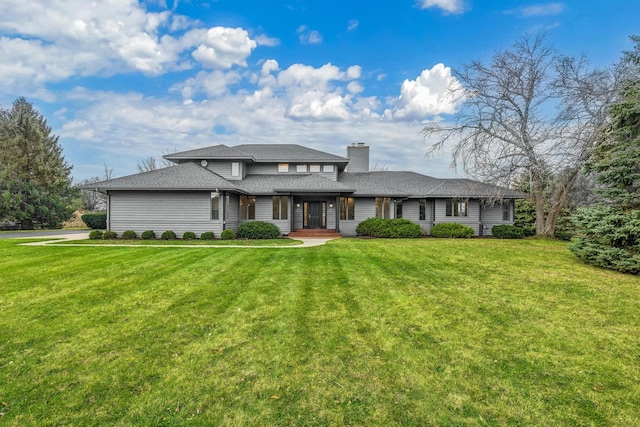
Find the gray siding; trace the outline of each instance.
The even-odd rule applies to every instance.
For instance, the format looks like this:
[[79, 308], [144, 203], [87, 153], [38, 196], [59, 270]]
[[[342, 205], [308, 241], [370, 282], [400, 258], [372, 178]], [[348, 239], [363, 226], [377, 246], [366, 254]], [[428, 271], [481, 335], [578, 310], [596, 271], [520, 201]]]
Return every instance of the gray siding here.
[[492, 206], [487, 206], [481, 207], [481, 218], [484, 230], [483, 231], [483, 235], [488, 236], [492, 235], [491, 228], [496, 225], [513, 225], [513, 201], [507, 200], [502, 203], [509, 203], [510, 215], [510, 220], [504, 222], [503, 217], [502, 204], [497, 203]]
[[446, 199], [435, 199], [435, 216], [434, 223], [460, 223], [472, 227], [474, 230], [474, 235], [479, 235], [480, 223], [480, 204], [478, 200], [469, 200], [468, 207], [468, 214], [466, 217], [446, 216]]
[[146, 230], [153, 230], [158, 237], [166, 230], [173, 230], [180, 238], [185, 231], [191, 231], [198, 235], [207, 231], [213, 231], [219, 237], [222, 227], [222, 220], [215, 221], [211, 220], [211, 211], [210, 192], [190, 192], [130, 191], [124, 192], [116, 191], [110, 193], [110, 229], [120, 234], [126, 230], [133, 230], [139, 234]]
[[420, 214], [419, 199], [403, 200], [402, 210], [403, 218], [405, 218], [420, 225], [424, 234], [429, 234], [433, 222], [433, 200], [426, 200], [426, 205], [425, 220], [420, 220]]
[[227, 215], [227, 220], [224, 228], [230, 228], [236, 231], [239, 224], [239, 195], [232, 193], [230, 193], [228, 210]]
[[[278, 172], [277, 165], [279, 163], [261, 163], [259, 164], [249, 164], [246, 168], [246, 174], [257, 175], [306, 175], [311, 174], [309, 171], [309, 164], [305, 163], [307, 167], [306, 172], [297, 173], [297, 163], [289, 163], [289, 172], [287, 173]], [[321, 168], [321, 172], [317, 173], [311, 173], [314, 175], [318, 175], [337, 182], [337, 176], [338, 166], [334, 164], [334, 172], [322, 172], [322, 164], [320, 164]]]
[[[282, 234], [288, 234], [291, 230], [290, 219], [278, 220], [273, 220], [273, 200], [272, 196], [256, 196], [255, 207], [255, 221], [263, 221], [275, 224], [280, 230]], [[240, 223], [250, 222], [253, 220], [240, 220]], [[291, 209], [289, 206], [289, 215]]]
[[375, 198], [354, 198], [354, 220], [340, 220], [340, 233], [345, 236], [356, 236], [356, 228], [359, 223], [364, 220], [375, 216]]

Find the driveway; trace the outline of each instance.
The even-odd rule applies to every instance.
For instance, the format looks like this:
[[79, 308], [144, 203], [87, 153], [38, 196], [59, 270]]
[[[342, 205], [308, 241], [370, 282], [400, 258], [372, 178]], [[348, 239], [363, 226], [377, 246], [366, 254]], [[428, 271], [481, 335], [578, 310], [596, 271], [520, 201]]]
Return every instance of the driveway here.
[[32, 230], [34, 231], [4, 232], [0, 233], [0, 239], [17, 238], [52, 238], [77, 239], [88, 238], [89, 230]]

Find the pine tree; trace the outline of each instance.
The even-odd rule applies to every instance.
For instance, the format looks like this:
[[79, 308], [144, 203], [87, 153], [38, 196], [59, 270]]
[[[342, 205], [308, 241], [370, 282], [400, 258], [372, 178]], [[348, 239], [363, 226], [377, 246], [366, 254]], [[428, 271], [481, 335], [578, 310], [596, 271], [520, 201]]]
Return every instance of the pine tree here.
[[9, 110], [0, 110], [0, 221], [14, 221], [20, 223], [22, 228], [57, 228], [64, 221], [70, 218], [73, 211], [71, 204], [75, 191], [72, 187], [71, 168], [65, 161], [57, 136], [52, 134], [45, 118], [34, 109], [33, 105], [23, 98], [17, 98]]
[[[574, 222], [581, 230], [582, 237], [570, 248], [574, 254], [584, 261], [602, 267], [634, 274], [640, 274], [640, 82], [637, 78], [628, 83], [623, 92], [623, 100], [610, 108], [611, 122], [605, 135], [606, 142], [596, 149], [593, 160], [587, 165], [587, 171], [596, 173], [596, 181], [602, 186], [599, 192], [602, 202], [594, 207], [582, 209], [574, 218]], [[634, 37], [636, 44], [636, 52], [627, 54], [627, 60], [640, 67], [640, 38]]]

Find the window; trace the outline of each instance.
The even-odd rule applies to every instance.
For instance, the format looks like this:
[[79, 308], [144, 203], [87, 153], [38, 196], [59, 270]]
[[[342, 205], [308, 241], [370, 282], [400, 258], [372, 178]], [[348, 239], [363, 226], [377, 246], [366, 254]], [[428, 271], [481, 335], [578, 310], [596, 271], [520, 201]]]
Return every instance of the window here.
[[288, 217], [288, 196], [273, 196], [273, 219], [276, 220], [280, 219], [281, 220], [286, 220]]
[[503, 221], [510, 221], [511, 219], [511, 206], [510, 202], [506, 201], [508, 202], [503, 202], [502, 207], [502, 216]]
[[330, 173], [334, 172], [334, 165], [330, 164], [326, 164], [328, 165], [323, 165], [323, 172], [326, 172]]
[[354, 204], [355, 205], [353, 197], [340, 197], [340, 220], [355, 220]]
[[239, 205], [240, 213], [240, 219], [243, 220], [247, 220], [247, 219], [251, 220], [255, 219], [255, 196], [240, 196], [240, 201]]
[[232, 162], [231, 165], [231, 176], [234, 177], [239, 177], [240, 175], [240, 163], [238, 162]]
[[395, 208], [396, 212], [395, 218], [402, 218], [403, 213], [402, 212], [402, 201], [397, 201], [395, 205], [396, 209]]
[[382, 198], [380, 197], [375, 198], [376, 218], [390, 218], [390, 198], [386, 197]]
[[320, 165], [312, 165], [314, 164], [310, 165], [310, 172], [315, 173], [316, 173], [320, 172]]
[[288, 173], [289, 171], [289, 165], [286, 163], [280, 163], [282, 164], [278, 164], [278, 172], [281, 173]]
[[219, 220], [220, 218], [220, 200], [219, 193], [217, 192], [211, 192], [211, 220]]
[[419, 220], [424, 221], [426, 220], [426, 199], [420, 199], [419, 202]]
[[446, 201], [446, 216], [463, 217], [467, 217], [468, 205], [468, 201], [466, 200], [450, 199]]
[[307, 172], [307, 165], [305, 164], [300, 164], [296, 166], [296, 171], [299, 173], [303, 173]]

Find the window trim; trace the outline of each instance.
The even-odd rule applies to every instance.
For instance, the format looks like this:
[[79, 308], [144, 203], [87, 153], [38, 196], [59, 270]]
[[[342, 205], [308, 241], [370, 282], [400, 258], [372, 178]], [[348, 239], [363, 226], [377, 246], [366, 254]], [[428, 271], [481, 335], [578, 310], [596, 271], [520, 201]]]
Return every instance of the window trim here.
[[469, 203], [469, 199], [446, 199], [445, 210], [445, 217], [468, 217]]
[[419, 221], [426, 221], [426, 199], [419, 199]]
[[395, 218], [401, 218], [403, 217], [403, 213], [402, 209], [403, 201], [401, 200], [397, 200], [395, 203]]
[[[239, 199], [239, 220], [255, 220], [255, 202], [256, 196], [241, 195]], [[244, 204], [242, 203], [244, 198]]]
[[321, 165], [319, 164], [310, 164], [309, 167], [309, 172], [312, 173], [320, 173], [321, 171]]
[[328, 173], [333, 173], [335, 169], [333, 164], [324, 164], [322, 168], [323, 172]]
[[508, 201], [502, 203], [502, 220], [505, 221], [511, 221], [511, 203]]
[[220, 201], [221, 197], [219, 192], [211, 192], [210, 211], [210, 219], [213, 221], [219, 221], [220, 219]]
[[278, 163], [277, 167], [278, 173], [288, 173], [289, 171], [289, 164], [287, 163]]
[[355, 197], [340, 197], [340, 217], [339, 217], [341, 221], [348, 221], [355, 220]]
[[272, 220], [288, 220], [288, 196], [272, 196]]
[[240, 162], [231, 162], [231, 177], [240, 177]]
[[305, 164], [300, 164], [296, 165], [296, 172], [299, 173], [306, 173], [307, 171], [307, 165]]
[[391, 218], [391, 197], [376, 197], [374, 202], [376, 211], [376, 218], [383, 218], [387, 219]]

